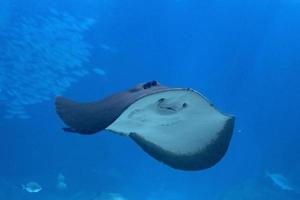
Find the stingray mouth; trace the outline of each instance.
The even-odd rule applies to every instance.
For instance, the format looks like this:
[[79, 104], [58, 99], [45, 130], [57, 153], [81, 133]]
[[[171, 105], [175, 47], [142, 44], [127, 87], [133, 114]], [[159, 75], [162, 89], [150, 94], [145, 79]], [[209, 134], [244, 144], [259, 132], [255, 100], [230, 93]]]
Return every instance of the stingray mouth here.
[[157, 110], [163, 114], [171, 114], [176, 113], [187, 107], [187, 102], [171, 101], [165, 98], [160, 98], [157, 102]]

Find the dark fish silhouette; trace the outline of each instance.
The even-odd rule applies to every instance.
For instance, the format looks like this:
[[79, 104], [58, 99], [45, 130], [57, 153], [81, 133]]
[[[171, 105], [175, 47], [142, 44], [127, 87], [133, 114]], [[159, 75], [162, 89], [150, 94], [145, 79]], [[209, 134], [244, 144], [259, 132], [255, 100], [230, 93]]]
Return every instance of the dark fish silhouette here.
[[211, 167], [217, 163], [224, 155], [229, 145], [232, 135], [234, 124], [234, 117], [226, 115], [217, 110], [204, 96], [194, 90], [187, 88], [173, 88], [162, 86], [156, 80], [142, 84], [140, 84], [126, 91], [114, 94], [101, 100], [91, 103], [77, 103], [62, 97], [56, 97], [56, 111], [61, 118], [69, 127], [64, 129], [65, 131], [76, 132], [82, 134], [93, 134], [105, 129], [121, 135], [127, 136], [134, 140], [143, 150], [158, 160], [174, 168], [184, 170], [199, 170]]

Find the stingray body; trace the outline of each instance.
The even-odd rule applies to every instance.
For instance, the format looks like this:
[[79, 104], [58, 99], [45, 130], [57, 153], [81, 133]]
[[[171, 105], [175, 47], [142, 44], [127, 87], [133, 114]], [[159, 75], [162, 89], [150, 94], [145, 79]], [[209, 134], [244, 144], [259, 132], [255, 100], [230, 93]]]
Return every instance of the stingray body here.
[[68, 127], [63, 129], [66, 131], [75, 132], [82, 134], [93, 134], [103, 130], [108, 130], [118, 134], [126, 136], [132, 139], [146, 152], [156, 159], [174, 168], [184, 170], [199, 170], [211, 167], [221, 160], [228, 148], [232, 135], [234, 124], [234, 117], [224, 114], [219, 111], [202, 95], [194, 90], [187, 88], [173, 88], [162, 86], [156, 81], [151, 81], [146, 83], [140, 84], [126, 91], [117, 93], [98, 101], [90, 103], [77, 103], [62, 97], [56, 97], [56, 111], [61, 118]]

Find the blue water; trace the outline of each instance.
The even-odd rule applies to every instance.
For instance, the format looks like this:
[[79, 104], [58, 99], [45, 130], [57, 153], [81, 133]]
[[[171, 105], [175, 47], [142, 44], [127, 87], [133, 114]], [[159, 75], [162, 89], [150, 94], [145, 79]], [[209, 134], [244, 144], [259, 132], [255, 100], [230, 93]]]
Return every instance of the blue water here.
[[[39, 1], [1, 0], [0, 5], [0, 139], [0, 200], [150, 200], [266, 200], [300, 200], [300, 136], [299, 132], [300, 106], [300, 0], [248, 0], [244, 1], [230, 0], [226, 1], [168, 0], [137, 1], [117, 0], [93, 0]], [[80, 101], [93, 101], [149, 80], [157, 80], [165, 85], [176, 87], [189, 87], [199, 91], [207, 97], [222, 111], [236, 116], [236, 126], [230, 146], [225, 156], [216, 166], [203, 171], [189, 172], [172, 169], [149, 156], [130, 140], [104, 131], [95, 135], [87, 136], [63, 132], [64, 125], [55, 113], [54, 99], [57, 94]], [[266, 175], [266, 171], [282, 175], [294, 189], [285, 190], [275, 183]], [[39, 183], [43, 189], [37, 193], [29, 193], [20, 186], [32, 181]], [[66, 188], [56, 188], [59, 174], [65, 177]]]

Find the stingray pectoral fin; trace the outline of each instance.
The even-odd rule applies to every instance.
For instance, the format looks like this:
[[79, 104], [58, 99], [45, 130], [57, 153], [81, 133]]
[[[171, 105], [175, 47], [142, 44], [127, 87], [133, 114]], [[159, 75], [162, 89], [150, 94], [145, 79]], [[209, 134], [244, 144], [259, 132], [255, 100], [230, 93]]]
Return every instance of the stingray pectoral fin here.
[[130, 105], [115, 122], [110, 125], [107, 129], [130, 137], [144, 150], [153, 157], [162, 162], [176, 169], [189, 170], [199, 170], [211, 167], [217, 163], [224, 155], [230, 143], [234, 125], [234, 117], [228, 116], [218, 111], [205, 97], [193, 90], [189, 89], [181, 89], [179, 88], [155, 93], [142, 98]]
[[[137, 133], [130, 133], [129, 135], [143, 150], [156, 159], [174, 168], [184, 170], [198, 170], [210, 168], [220, 161], [225, 154], [228, 148], [232, 134], [232, 132], [234, 125], [234, 117], [230, 117], [224, 126], [224, 128], [218, 133], [219, 137], [214, 141], [201, 150], [185, 153], [178, 151], [178, 152], [170, 150], [163, 145], [165, 144], [157, 144], [151, 141]], [[173, 138], [169, 141], [175, 143], [183, 139], [181, 138]]]
[[83, 134], [92, 134], [100, 131], [104, 129], [114, 121], [118, 117], [117, 112], [113, 112], [113, 104], [107, 102], [107, 100], [99, 101], [91, 103], [78, 103], [63, 97], [57, 97], [55, 101], [56, 111], [65, 124], [70, 127], [64, 128], [64, 131], [71, 132], [75, 132]]
[[155, 81], [152, 81], [145, 84], [141, 84], [128, 91], [118, 92], [120, 93], [115, 93], [103, 99], [94, 102], [86, 103], [78, 103], [63, 97], [57, 97], [55, 101], [56, 111], [60, 117], [69, 128], [63, 129], [66, 131], [73, 132], [77, 132], [83, 134], [92, 134], [100, 131], [106, 128], [118, 118], [123, 112], [129, 106], [138, 99], [149, 94], [155, 93], [159, 91], [167, 90], [167, 88], [159, 85], [159, 83]]
[[69, 132], [87, 133], [92, 134], [90, 133], [96, 132], [86, 128], [87, 127], [91, 127], [86, 125], [87, 121], [90, 117], [92, 115], [88, 115], [88, 111], [84, 108], [85, 106], [81, 104], [68, 99], [60, 96], [55, 98], [55, 103], [56, 111], [65, 124], [69, 126], [70, 127], [63, 128], [64, 131]]

